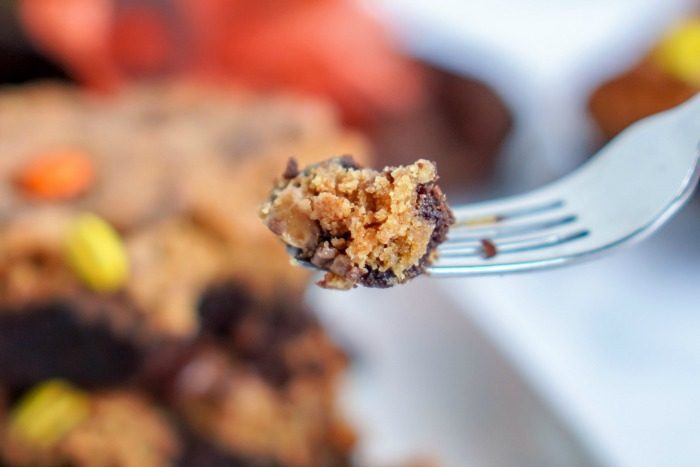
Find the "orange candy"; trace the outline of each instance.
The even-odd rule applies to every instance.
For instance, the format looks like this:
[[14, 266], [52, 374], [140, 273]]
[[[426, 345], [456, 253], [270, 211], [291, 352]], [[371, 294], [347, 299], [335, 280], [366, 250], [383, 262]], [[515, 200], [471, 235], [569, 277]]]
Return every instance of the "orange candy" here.
[[84, 153], [73, 150], [46, 153], [31, 161], [21, 169], [17, 176], [16, 181], [19, 187], [29, 196], [40, 199], [49, 200], [63, 200], [76, 197], [86, 192], [94, 181], [94, 169], [90, 160]]

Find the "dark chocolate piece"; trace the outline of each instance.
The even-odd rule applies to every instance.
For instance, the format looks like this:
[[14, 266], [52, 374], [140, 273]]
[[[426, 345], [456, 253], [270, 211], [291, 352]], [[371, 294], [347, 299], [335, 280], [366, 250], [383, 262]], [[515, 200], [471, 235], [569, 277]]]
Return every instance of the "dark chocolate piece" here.
[[176, 463], [176, 467], [281, 467], [281, 464], [273, 459], [265, 457], [255, 457], [231, 453], [218, 446], [188, 429], [183, 429], [184, 447], [182, 454]]
[[49, 302], [30, 304], [15, 310], [0, 310], [0, 381], [15, 389], [26, 388], [50, 378], [62, 378], [83, 387], [94, 388], [113, 386], [122, 384], [135, 374], [140, 356], [139, 348], [125, 337], [115, 334], [103, 320], [89, 321], [82, 320], [75, 307], [80, 305], [67, 299]]
[[340, 166], [346, 169], [351, 169], [355, 170], [361, 168], [361, 165], [356, 162], [353, 156], [348, 154], [344, 154], [338, 158]]
[[482, 239], [481, 242], [482, 250], [484, 258], [491, 258], [497, 255], [497, 248], [495, 244], [491, 240], [487, 239]]
[[289, 180], [294, 178], [300, 174], [297, 160], [291, 156], [288, 161], [285, 170], [282, 177]]
[[230, 333], [232, 328], [234, 328], [245, 315], [248, 308], [254, 304], [252, 298], [244, 288], [232, 282], [214, 285], [209, 288], [202, 294], [197, 307], [201, 320], [201, 327], [204, 332], [220, 338], [226, 338]]
[[305, 331], [316, 328], [317, 324], [308, 311], [295, 304], [301, 301], [301, 296], [298, 302], [283, 297], [255, 303], [251, 301], [242, 287], [234, 282], [224, 282], [211, 287], [204, 292], [200, 300], [198, 309], [202, 320], [202, 332], [212, 336], [229, 347], [237, 359], [249, 364], [263, 377], [276, 386], [282, 386], [292, 378], [292, 372], [284, 358], [284, 348]]

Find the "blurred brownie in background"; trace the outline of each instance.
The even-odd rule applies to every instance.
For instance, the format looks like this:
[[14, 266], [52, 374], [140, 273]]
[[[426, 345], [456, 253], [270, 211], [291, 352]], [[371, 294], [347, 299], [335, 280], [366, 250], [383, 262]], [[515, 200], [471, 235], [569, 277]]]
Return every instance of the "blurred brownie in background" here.
[[648, 54], [632, 69], [604, 84], [593, 93], [590, 102], [590, 111], [606, 139], [612, 138], [631, 124], [647, 116], [669, 109], [682, 103], [700, 91], [700, 16], [685, 20], [674, 26]]
[[[442, 183], [453, 201], [463, 200], [491, 175], [501, 146], [511, 127], [511, 116], [503, 101], [486, 84], [413, 61], [404, 55], [381, 24], [352, 0], [319, 0], [312, 2], [297, 0], [266, 1], [250, 0], [198, 0], [133, 2], [122, 0], [25, 0], [19, 2], [26, 32], [40, 49], [64, 65], [79, 82], [93, 89], [114, 90], [129, 82], [167, 77], [186, 77], [224, 85], [237, 84], [262, 92], [291, 92], [320, 97], [331, 102], [339, 109], [343, 122], [366, 133], [376, 149], [377, 165], [403, 165], [421, 157], [437, 161]], [[70, 21], [79, 20], [81, 28], [71, 27]], [[54, 14], [59, 5], [65, 15]]]
[[[424, 157], [437, 161], [445, 188], [456, 199], [488, 177], [512, 123], [507, 108], [487, 86], [412, 62], [395, 50], [380, 25], [350, 1], [340, 0], [229, 1], [26, 0], [0, 4], [0, 82], [21, 82], [49, 77], [65, 78], [63, 71], [28, 48], [23, 33], [88, 89], [110, 91], [99, 96], [63, 85], [32, 85], [0, 91], [0, 451], [0, 465], [192, 466], [213, 465], [332, 467], [348, 465], [355, 438], [336, 408], [337, 388], [347, 361], [302, 301], [309, 274], [289, 266], [285, 248], [257, 221], [257, 210], [273, 178], [293, 155], [303, 164], [350, 152], [363, 163], [376, 151], [375, 165], [396, 165]], [[21, 5], [24, 30], [17, 27], [16, 6]], [[321, 103], [298, 95], [321, 97]], [[365, 135], [377, 146], [370, 151]], [[170, 82], [186, 78], [188, 86]], [[82, 27], [65, 26], [75, 19]]]
[[498, 155], [512, 128], [512, 116], [502, 99], [487, 85], [474, 79], [457, 75], [426, 65], [422, 65], [426, 80], [425, 99], [412, 110], [396, 115], [385, 117], [367, 130], [376, 154], [376, 166], [388, 165], [393, 166], [409, 163], [421, 156], [436, 162], [440, 176], [440, 184], [452, 202], [463, 201], [489, 181], [498, 162]]
[[365, 160], [368, 148], [360, 135], [340, 128], [333, 109], [322, 103], [285, 96], [263, 97], [246, 92], [173, 84], [127, 87], [118, 95], [98, 97], [66, 85], [22, 86], [0, 90], [0, 311], [0, 464], [10, 466], [65, 466], [278, 465], [304, 467], [347, 465], [355, 437], [336, 409], [337, 388], [347, 360], [302, 301], [309, 274], [289, 265], [284, 247], [258, 222], [257, 211], [273, 178], [292, 153], [308, 164], [338, 152], [351, 152]]

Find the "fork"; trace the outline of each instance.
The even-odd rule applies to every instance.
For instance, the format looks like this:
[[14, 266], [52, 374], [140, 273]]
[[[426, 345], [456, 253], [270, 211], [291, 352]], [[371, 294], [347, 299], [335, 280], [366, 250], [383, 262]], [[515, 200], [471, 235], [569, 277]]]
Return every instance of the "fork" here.
[[456, 222], [451, 228], [448, 238], [438, 249], [438, 259], [426, 270], [432, 277], [458, 277], [523, 272], [566, 265], [598, 257], [645, 238], [661, 227], [690, 197], [700, 176], [700, 93], [685, 104], [637, 122], [619, 135], [587, 162], [569, 175], [528, 193], [481, 203], [454, 207]]

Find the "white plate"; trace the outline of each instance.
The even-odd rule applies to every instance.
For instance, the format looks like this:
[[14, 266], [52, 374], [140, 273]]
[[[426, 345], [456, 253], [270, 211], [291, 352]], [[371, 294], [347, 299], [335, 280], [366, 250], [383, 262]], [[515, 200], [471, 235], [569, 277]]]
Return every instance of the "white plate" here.
[[359, 465], [392, 465], [415, 457], [439, 459], [445, 467], [477, 466], [482, 467], [593, 467], [598, 465], [590, 451], [583, 448], [509, 365], [500, 353], [465, 317], [462, 308], [449, 300], [433, 280], [419, 279], [408, 285], [388, 290], [357, 289], [350, 292], [329, 291], [313, 287], [308, 296], [327, 326], [354, 356], [354, 364], [344, 389], [344, 404], [348, 414], [360, 431]]

